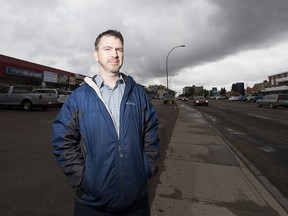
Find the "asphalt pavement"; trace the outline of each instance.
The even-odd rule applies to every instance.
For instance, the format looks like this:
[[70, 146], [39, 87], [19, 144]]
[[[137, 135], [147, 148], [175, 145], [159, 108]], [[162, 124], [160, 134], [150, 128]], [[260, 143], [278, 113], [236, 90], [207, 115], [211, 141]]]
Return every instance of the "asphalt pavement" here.
[[288, 214], [283, 207], [255, 176], [245, 164], [232, 150], [216, 129], [210, 124], [205, 119], [197, 110], [182, 103], [178, 104], [179, 113], [166, 154], [160, 177], [160, 181], [157, 186], [155, 197], [151, 205], [151, 216], [248, 216], [287, 216]]

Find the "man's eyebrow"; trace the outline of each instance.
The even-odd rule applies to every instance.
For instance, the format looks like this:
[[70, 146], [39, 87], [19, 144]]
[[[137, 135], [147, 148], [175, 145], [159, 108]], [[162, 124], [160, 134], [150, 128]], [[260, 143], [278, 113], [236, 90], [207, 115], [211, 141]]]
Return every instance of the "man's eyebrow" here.
[[[108, 45], [103, 47], [105, 49], [106, 48], [113, 49], [113, 47]], [[123, 47], [117, 47], [114, 49], [119, 50], [123, 50]]]
[[111, 48], [113, 47], [107, 45], [102, 48]]

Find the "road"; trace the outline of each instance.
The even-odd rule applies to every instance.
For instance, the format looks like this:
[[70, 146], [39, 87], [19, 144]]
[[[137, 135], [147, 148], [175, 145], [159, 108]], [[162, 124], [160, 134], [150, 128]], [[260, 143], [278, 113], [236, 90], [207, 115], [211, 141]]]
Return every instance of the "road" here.
[[[288, 186], [287, 182], [288, 176], [288, 141], [288, 110], [284, 108], [271, 109], [269, 108], [258, 108], [255, 103], [223, 100], [209, 100], [209, 107], [201, 106], [195, 107], [208, 121], [212, 123], [223, 136], [228, 140], [230, 144], [237, 148], [242, 154], [246, 158], [280, 191], [284, 197], [288, 197]], [[185, 102], [191, 106], [193, 106], [191, 101]]]

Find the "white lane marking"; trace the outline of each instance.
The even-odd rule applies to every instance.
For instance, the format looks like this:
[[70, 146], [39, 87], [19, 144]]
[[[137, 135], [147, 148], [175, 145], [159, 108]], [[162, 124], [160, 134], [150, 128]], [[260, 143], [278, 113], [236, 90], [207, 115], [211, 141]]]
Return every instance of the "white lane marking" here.
[[271, 119], [266, 117], [253, 114], [250, 114], [248, 113], [249, 116], [251, 116], [263, 119], [270, 120], [268, 119]]

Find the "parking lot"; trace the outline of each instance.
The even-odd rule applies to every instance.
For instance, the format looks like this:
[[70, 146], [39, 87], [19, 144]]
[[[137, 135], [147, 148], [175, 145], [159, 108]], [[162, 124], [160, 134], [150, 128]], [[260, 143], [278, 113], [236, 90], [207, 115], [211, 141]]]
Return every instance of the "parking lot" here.
[[[1, 173], [0, 182], [0, 215], [3, 216], [19, 215], [24, 216], [40, 216], [72, 215], [73, 211], [73, 200], [74, 192], [67, 183], [65, 177], [60, 169], [57, 165], [53, 153], [51, 142], [51, 133], [53, 120], [59, 111], [59, 108], [52, 108], [45, 111], [38, 109], [31, 111], [25, 111], [21, 109], [12, 109], [0, 108], [0, 118], [1, 122], [0, 127], [1, 134], [0, 149], [1, 153], [0, 162], [0, 169]], [[155, 106], [158, 112], [160, 123], [159, 134], [161, 141], [161, 151], [160, 164], [164, 159], [166, 150], [177, 115], [178, 111], [170, 108], [161, 101], [156, 101]], [[158, 182], [159, 174], [149, 181], [150, 200], [154, 198], [155, 188]]]
[[[60, 169], [56, 166], [51, 144], [51, 130], [52, 122], [60, 109], [55, 108], [44, 111], [40, 110], [35, 110], [28, 112], [21, 109], [0, 109], [0, 115], [1, 123], [0, 127], [1, 135], [1, 143], [0, 147], [1, 155], [0, 159], [1, 169], [1, 176], [0, 181], [1, 185], [0, 192], [0, 215], [28, 215], [72, 215], [73, 199], [66, 199], [73, 196], [73, 192], [63, 179], [65, 178]], [[54, 213], [56, 208], [57, 214]]]

